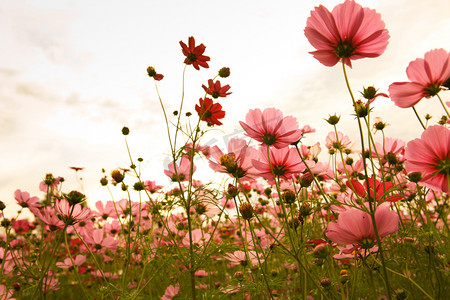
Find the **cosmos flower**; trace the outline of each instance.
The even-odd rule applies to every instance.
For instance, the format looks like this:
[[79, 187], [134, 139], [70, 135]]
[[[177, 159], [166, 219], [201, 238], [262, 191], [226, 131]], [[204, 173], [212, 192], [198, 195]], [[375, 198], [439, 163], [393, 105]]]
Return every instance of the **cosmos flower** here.
[[62, 218], [63, 222], [68, 225], [73, 225], [77, 223], [91, 218], [91, 210], [88, 208], [83, 208], [79, 203], [73, 206], [69, 204], [69, 203], [65, 198], [60, 200], [56, 200], [55, 209]]
[[[164, 172], [173, 182], [182, 181], [187, 181], [189, 178], [191, 163], [190, 159], [186, 156], [182, 156], [180, 163], [177, 167], [175, 173], [174, 161], [170, 162], [168, 166], [168, 170], [164, 170]], [[193, 168], [192, 173], [194, 173], [196, 169], [196, 167], [194, 164]]]
[[[329, 223], [326, 231], [326, 235], [329, 239], [338, 244], [347, 245], [351, 244], [360, 246], [365, 249], [369, 249], [373, 247], [376, 241], [376, 238], [371, 216], [367, 213], [359, 209], [353, 207], [346, 210], [339, 215], [337, 222], [333, 222]], [[396, 212], [391, 211], [389, 203], [385, 202], [376, 208], [375, 215], [375, 220], [377, 225], [378, 233], [381, 238], [398, 231], [398, 224], [399, 218]]]
[[279, 149], [275, 148], [269, 148], [270, 162], [267, 151], [267, 148], [262, 146], [258, 152], [259, 156], [259, 160], [252, 159], [252, 163], [259, 172], [257, 174], [273, 183], [273, 176], [285, 179], [290, 179], [294, 175], [301, 173], [306, 169], [306, 167], [299, 158], [296, 149], [292, 148], [283, 148]]
[[438, 94], [438, 92], [442, 89], [442, 85], [450, 78], [450, 54], [443, 49], [435, 49], [425, 53], [424, 59], [418, 58], [410, 63], [406, 71], [408, 78], [411, 82], [398, 82], [392, 83], [389, 87], [389, 92], [391, 100], [398, 106], [402, 108], [406, 108], [411, 107], [418, 103], [423, 98], [429, 98]]
[[201, 97], [199, 100], [199, 105], [195, 105], [195, 109], [202, 121], [208, 122], [209, 124], [216, 125], [222, 125], [222, 124], [219, 120], [219, 119], [223, 119], [225, 116], [225, 111], [222, 110], [222, 105], [218, 103], [214, 103], [212, 99], [206, 97], [204, 100]]
[[194, 37], [190, 36], [188, 42], [188, 46], [183, 42], [181, 41], [179, 42], [182, 48], [182, 52], [186, 57], [184, 61], [185, 64], [190, 65], [192, 64], [195, 69], [200, 70], [200, 67], [207, 68], [209, 68], [207, 61], [210, 61], [210, 57], [206, 56], [203, 55], [204, 52], [206, 47], [203, 43], [197, 46], [195, 46], [195, 41]]
[[279, 149], [282, 148], [287, 147], [292, 143], [296, 142], [301, 138], [302, 134], [301, 130], [299, 130], [297, 120], [291, 116], [284, 117], [280, 110], [273, 108], [266, 108], [263, 112], [259, 109], [250, 110], [246, 116], [246, 123], [239, 121], [240, 124], [245, 131], [246, 135], [265, 145], [274, 147]]
[[408, 172], [421, 172], [423, 177], [420, 181], [420, 183], [429, 188], [449, 194], [450, 176], [450, 130], [444, 126], [436, 125], [434, 126], [429, 126], [422, 134], [420, 139], [416, 139], [408, 142], [405, 152], [405, 167]]
[[212, 79], [208, 79], [208, 87], [202, 84], [202, 88], [206, 91], [205, 92], [210, 95], [215, 99], [219, 97], [225, 97], [231, 94], [232, 93], [227, 91], [230, 89], [230, 85], [226, 85], [222, 87], [220, 81], [218, 80], [214, 83]]
[[323, 6], [315, 7], [307, 21], [306, 27], [304, 31], [306, 37], [313, 47], [318, 50], [310, 52], [317, 60], [326, 66], [333, 66], [343, 59], [345, 64], [351, 67], [351, 60], [355, 60], [368, 57], [378, 57], [384, 52], [388, 44], [389, 35], [384, 23], [381, 19], [381, 15], [374, 10], [368, 8], [364, 8], [353, 1], [348, 0], [343, 3], [338, 5], [330, 12]]
[[224, 154], [217, 146], [211, 147], [211, 152], [212, 158], [209, 162], [209, 166], [216, 172], [226, 173], [235, 178], [239, 178], [243, 181], [254, 180], [254, 175], [256, 171], [253, 166], [252, 162], [252, 158], [256, 158], [254, 149], [248, 146], [245, 140], [241, 139], [235, 139], [231, 138], [228, 144], [228, 153]]

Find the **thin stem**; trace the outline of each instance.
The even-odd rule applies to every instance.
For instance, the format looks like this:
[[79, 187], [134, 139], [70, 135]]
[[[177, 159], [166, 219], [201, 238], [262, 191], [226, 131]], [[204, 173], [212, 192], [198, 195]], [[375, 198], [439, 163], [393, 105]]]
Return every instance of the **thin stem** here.
[[436, 94], [436, 95], [438, 98], [448, 117], [450, 117], [450, 114], [446, 107], [446, 106], [443, 102], [443, 101], [439, 95], [440, 94]]
[[415, 114], [424, 130], [426, 129], [426, 128], [421, 119], [414, 106], [412, 106], [412, 108]]

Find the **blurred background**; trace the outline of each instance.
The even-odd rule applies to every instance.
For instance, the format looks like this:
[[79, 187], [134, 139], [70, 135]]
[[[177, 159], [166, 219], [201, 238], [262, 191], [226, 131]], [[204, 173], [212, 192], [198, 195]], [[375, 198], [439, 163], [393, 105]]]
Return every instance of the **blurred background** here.
[[[65, 178], [63, 192], [77, 189], [86, 192], [90, 202], [111, 200], [111, 196], [99, 183], [103, 167], [108, 175], [112, 169], [119, 167], [127, 168], [130, 163], [121, 130], [124, 125], [130, 128], [128, 139], [133, 159], [142, 158], [143, 178], [166, 186], [169, 182], [163, 172], [169, 151], [164, 120], [153, 81], [145, 72], [149, 64], [165, 76], [158, 87], [171, 120], [176, 121], [171, 112], [178, 109], [181, 97], [183, 61], [179, 40], [187, 42], [189, 36], [194, 36], [197, 42], [206, 45], [205, 55], [211, 56], [210, 68], [198, 71], [191, 67], [186, 70], [184, 112], [191, 111], [197, 117], [194, 106], [204, 93], [201, 87], [224, 66], [230, 67], [232, 76], [220, 82], [230, 85], [233, 94], [220, 101], [226, 113], [224, 124], [205, 136], [202, 143], [225, 148], [230, 137], [244, 137], [238, 121], [244, 120], [249, 109], [275, 107], [297, 118], [300, 126], [309, 125], [317, 130], [303, 141], [309, 146], [319, 141], [325, 153], [324, 138], [333, 128], [323, 120], [333, 114], [342, 115], [338, 128], [357, 143], [358, 139], [357, 125], [340, 66], [324, 67], [307, 52], [314, 50], [303, 33], [307, 18], [316, 5], [323, 4], [331, 11], [340, 1], [208, 1], [102, 1], [68, 0], [52, 1], [0, 0], [0, 110], [0, 145], [1, 149], [0, 200], [7, 204], [6, 215], [12, 218], [17, 208], [13, 195], [16, 189], [30, 192], [32, 196], [44, 197], [38, 186], [48, 172]], [[381, 14], [391, 37], [387, 50], [380, 58], [353, 61], [353, 69], [348, 71], [351, 85], [355, 92], [373, 84], [384, 93], [392, 82], [407, 80], [405, 70], [409, 63], [434, 48], [450, 49], [450, 17], [450, 2], [446, 0], [417, 1], [397, 0], [393, 1], [363, 1], [363, 5], [374, 9]], [[407, 141], [421, 136], [422, 129], [412, 110], [398, 108], [389, 99], [379, 98], [374, 102], [373, 117], [380, 117], [391, 125], [385, 129], [386, 135]], [[432, 123], [436, 123], [442, 114], [437, 99], [423, 99], [416, 108], [420, 115], [433, 114]], [[207, 181], [214, 177], [204, 161], [194, 177]], [[70, 167], [84, 167], [77, 175]], [[449, 93], [443, 93], [444, 102], [450, 100]], [[117, 201], [122, 196], [117, 188]]]

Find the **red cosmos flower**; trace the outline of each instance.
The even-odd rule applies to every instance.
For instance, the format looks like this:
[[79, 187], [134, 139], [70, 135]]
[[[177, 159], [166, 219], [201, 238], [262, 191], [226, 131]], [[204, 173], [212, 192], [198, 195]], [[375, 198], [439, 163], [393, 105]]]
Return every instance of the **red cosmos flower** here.
[[206, 91], [205, 92], [210, 95], [215, 99], [219, 97], [225, 97], [231, 94], [231, 92], [226, 92], [230, 89], [230, 85], [226, 85], [222, 87], [220, 81], [218, 80], [214, 83], [212, 79], [208, 79], [208, 87], [202, 84], [202, 88]]
[[435, 49], [425, 53], [424, 59], [419, 58], [411, 62], [410, 63], [406, 71], [408, 78], [412, 82], [395, 82], [389, 86], [390, 99], [398, 106], [402, 108], [406, 108], [411, 107], [418, 103], [423, 98], [429, 98], [438, 94], [444, 84], [450, 77], [450, 54], [443, 49]]
[[179, 42], [182, 48], [182, 51], [186, 58], [183, 62], [188, 65], [192, 64], [195, 69], [200, 70], [200, 66], [205, 68], [209, 68], [207, 61], [210, 61], [210, 57], [206, 56], [203, 55], [204, 52], [206, 47], [203, 43], [197, 46], [195, 46], [195, 41], [194, 37], [189, 37], [188, 46], [185, 43], [181, 41]]
[[[369, 188], [370, 200], [373, 201], [380, 202], [381, 200], [385, 200], [391, 202], [395, 202], [401, 200], [402, 196], [398, 194], [391, 195], [389, 196], [387, 195], [393, 187], [392, 183], [388, 182], [381, 182], [371, 177], [367, 181]], [[349, 180], [346, 184], [349, 188], [353, 190], [358, 196], [363, 197], [367, 197], [367, 186], [365, 181], [363, 184], [358, 181], [354, 180]]]
[[239, 123], [246, 132], [246, 135], [268, 146], [273, 146], [278, 149], [287, 147], [292, 143], [296, 142], [301, 138], [302, 134], [301, 130], [299, 130], [297, 120], [291, 116], [284, 117], [280, 110], [273, 108], [266, 108], [262, 113], [260, 109], [250, 110], [246, 116], [246, 123], [240, 121]]
[[336, 6], [331, 13], [323, 6], [315, 7], [307, 21], [307, 25], [304, 31], [306, 37], [311, 44], [317, 51], [309, 52], [320, 62], [326, 66], [333, 66], [343, 59], [345, 64], [351, 67], [351, 60], [361, 59], [367, 57], [379, 57], [385, 50], [388, 43], [389, 35], [381, 16], [374, 10], [368, 8], [364, 8], [353, 1], [348, 0], [343, 3]]
[[420, 182], [425, 186], [448, 194], [450, 189], [450, 130], [443, 126], [436, 125], [434, 126], [429, 126], [422, 134], [420, 139], [416, 139], [408, 142], [405, 153], [405, 167], [408, 172], [420, 172], [424, 175]]
[[208, 122], [209, 123], [213, 125], [222, 125], [222, 123], [217, 119], [223, 119], [225, 116], [225, 111], [222, 110], [222, 106], [218, 103], [214, 103], [212, 99], [206, 97], [204, 101], [201, 97], [199, 100], [200, 105], [195, 105], [195, 109], [202, 121]]

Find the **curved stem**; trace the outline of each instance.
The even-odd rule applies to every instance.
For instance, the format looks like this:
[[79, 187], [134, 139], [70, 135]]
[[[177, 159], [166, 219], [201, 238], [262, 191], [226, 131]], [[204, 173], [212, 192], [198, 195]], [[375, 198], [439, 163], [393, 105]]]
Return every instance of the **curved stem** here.
[[412, 108], [415, 114], [424, 130], [426, 129], [426, 127], [423, 123], [414, 106], [412, 106]]

